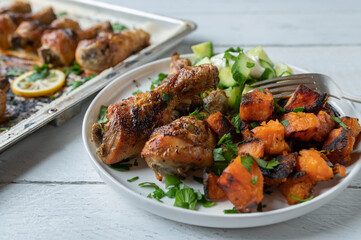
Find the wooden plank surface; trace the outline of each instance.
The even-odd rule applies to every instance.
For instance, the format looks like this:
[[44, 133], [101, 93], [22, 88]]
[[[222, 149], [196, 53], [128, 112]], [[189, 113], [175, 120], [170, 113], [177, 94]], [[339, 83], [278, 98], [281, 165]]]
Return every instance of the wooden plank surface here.
[[[275, 225], [250, 229], [235, 230], [202, 228], [178, 223], [161, 218], [138, 209], [105, 185], [91, 166], [82, 143], [81, 134], [81, 124], [88, 102], [83, 105], [82, 113], [61, 127], [46, 126], [31, 136], [23, 140], [0, 155], [0, 239], [182, 239], [267, 239], [271, 237], [277, 239], [358, 239], [361, 234], [361, 213], [359, 201], [361, 197], [361, 173], [342, 194], [328, 204], [313, 212], [297, 219]], [[361, 85], [361, 6], [359, 1], [268, 1], [264, 0], [248, 1], [185, 1], [179, 2], [157, 0], [153, 1], [106, 1], [147, 11], [197, 21], [198, 30], [185, 39], [180, 45], [163, 55], [164, 58], [174, 51], [189, 53], [191, 44], [211, 40], [215, 43], [215, 51], [221, 51], [232, 46], [243, 46], [248, 48], [262, 43], [272, 59], [289, 63], [311, 71], [325, 73], [331, 76], [347, 91], [358, 95]], [[357, 109], [361, 112], [361, 105], [357, 105]]]

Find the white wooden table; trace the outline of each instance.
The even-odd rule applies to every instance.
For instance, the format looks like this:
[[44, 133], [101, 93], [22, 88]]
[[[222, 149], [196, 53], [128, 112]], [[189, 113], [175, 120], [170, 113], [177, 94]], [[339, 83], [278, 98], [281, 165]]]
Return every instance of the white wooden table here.
[[[148, 213], [133, 206], [103, 183], [91, 166], [81, 140], [81, 126], [84, 113], [89, 103], [83, 105], [82, 113], [59, 128], [48, 125], [17, 144], [0, 155], [0, 239], [241, 239], [361, 239], [361, 176], [354, 180], [342, 194], [328, 204], [311, 213], [297, 219], [274, 225], [256, 228], [231, 230], [202, 228], [174, 222]], [[188, 0], [180, 1], [157, 0], [149, 1], [128, 1], [106, 0], [121, 5], [137, 9], [195, 21], [198, 25], [197, 31], [189, 36], [178, 46], [162, 56], [164, 57], [177, 50], [182, 53], [190, 53], [190, 45], [200, 42], [210, 40], [214, 42], [216, 52], [232, 46], [239, 46], [248, 48], [258, 45], [263, 45], [270, 57], [313, 71], [330, 75], [347, 91], [360, 95], [361, 81], [361, 2], [357, 1], [268, 1], [264, 0], [244, 1], [192, 1]], [[361, 104], [356, 108], [361, 111]]]

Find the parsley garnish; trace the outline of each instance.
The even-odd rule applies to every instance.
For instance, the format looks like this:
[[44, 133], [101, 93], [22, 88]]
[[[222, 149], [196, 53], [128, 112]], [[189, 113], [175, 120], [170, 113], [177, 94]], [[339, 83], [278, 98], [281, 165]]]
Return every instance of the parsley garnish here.
[[253, 185], [257, 185], [257, 181], [258, 177], [257, 175], [254, 175], [252, 180], [250, 181]]
[[224, 213], [227, 214], [239, 214], [239, 213], [234, 206], [232, 209], [228, 209], [224, 210]]
[[203, 178], [195, 176], [193, 176], [193, 179], [198, 182], [198, 183], [203, 184]]
[[256, 122], [251, 122], [250, 124], [252, 128], [255, 128], [259, 126], [260, 125]]
[[143, 92], [139, 89], [135, 91], [131, 94], [134, 95], [138, 94]]
[[105, 123], [109, 121], [110, 120], [106, 118], [106, 117], [108, 106], [106, 106], [102, 105], [100, 109], [100, 111], [98, 119], [98, 123], [100, 124]]
[[260, 202], [257, 207], [257, 211], [259, 212], [263, 212], [263, 208], [266, 208], [268, 206], [264, 204], [263, 204]]
[[121, 32], [129, 28], [126, 27], [126, 26], [116, 22], [112, 24], [112, 25], [114, 32]]
[[177, 186], [182, 183], [178, 178], [172, 175], [168, 175], [170, 174], [166, 175], [165, 182], [165, 187], [168, 188], [170, 186]]
[[154, 183], [148, 182], [144, 182], [139, 184], [138, 185], [138, 186], [143, 187], [148, 187], [155, 188], [155, 190], [154, 190], [152, 195], [151, 193], [147, 196], [150, 198], [152, 197], [160, 202], [164, 202], [160, 200], [166, 195], [165, 192]]
[[49, 75], [50, 69], [47, 64], [45, 64], [40, 67], [36, 65], [33, 65], [33, 70], [36, 71], [27, 78], [27, 82], [35, 82], [37, 80], [46, 78]]
[[61, 11], [63, 12], [59, 12], [58, 15], [57, 13], [58, 17], [64, 16], [69, 14], [65, 11]]
[[286, 110], [283, 107], [279, 106], [278, 102], [281, 100], [277, 98], [274, 98], [273, 105], [275, 114], [278, 116], [282, 115]]
[[24, 73], [24, 71], [22, 70], [18, 70], [14, 69], [10, 71], [5, 74], [6, 77], [14, 76], [18, 76]]
[[166, 94], [168, 93], [163, 93], [162, 96], [162, 100], [167, 103], [171, 98], [172, 100], [172, 95]]
[[304, 107], [298, 107], [294, 109], [293, 112], [297, 113], [298, 112], [303, 112], [304, 111]]
[[214, 161], [224, 161], [226, 160], [223, 155], [223, 154], [226, 150], [221, 147], [219, 148], [217, 148], [213, 149], [213, 155]]
[[129, 171], [132, 166], [132, 164], [126, 163], [127, 164], [120, 163], [116, 163], [109, 166], [111, 167], [111, 168], [115, 170], [122, 171]]
[[68, 75], [71, 73], [75, 73], [73, 74], [79, 75], [83, 72], [80, 65], [77, 63], [78, 62], [74, 60], [73, 65], [67, 68], [66, 69], [64, 72], [67, 76]]
[[130, 179], [126, 180], [129, 182], [133, 182], [139, 179], [139, 177], [137, 176], [135, 177], [134, 177]]
[[347, 125], [342, 122], [338, 117], [332, 116], [331, 117], [332, 119], [338, 123], [339, 123], [340, 126], [346, 129], [348, 128]]
[[70, 86], [71, 86], [71, 88], [69, 92], [68, 93], [68, 94], [77, 88], [82, 85], [86, 82], [95, 77], [97, 75], [92, 75], [84, 78], [80, 81], [76, 81], [68, 82], [67, 85]]
[[266, 161], [262, 159], [258, 158], [254, 158], [254, 159], [260, 167], [264, 168], [265, 169], [274, 169], [274, 167], [278, 166], [280, 164], [274, 157], [272, 160], [268, 161]]
[[298, 203], [300, 203], [312, 200], [314, 197], [315, 196], [312, 196], [306, 199], [302, 199], [292, 194], [289, 195], [289, 196], [294, 199], [298, 201], [300, 202]]
[[2, 127], [4, 128], [0, 128], [0, 131], [3, 131], [10, 130], [10, 127]]
[[262, 92], [266, 89], [258, 89], [259, 92]]
[[201, 120], [205, 119], [207, 116], [199, 113], [201, 109], [199, 108], [195, 108], [197, 109], [188, 115], [190, 116], [194, 116]]
[[240, 132], [240, 127], [242, 123], [242, 121], [237, 113], [231, 120], [234, 125], [235, 129], [236, 129], [236, 133], [240, 133], [241, 131]]
[[241, 159], [241, 164], [246, 168], [248, 172], [252, 173], [252, 168], [253, 160], [251, 156], [242, 156]]
[[246, 65], [247, 68], [251, 68], [255, 66], [255, 63], [251, 62], [247, 62]]
[[161, 83], [168, 75], [163, 73], [159, 73], [158, 76], [158, 78], [156, 79], [152, 79], [151, 82], [152, 83], [150, 88], [151, 90], [153, 89]]
[[285, 120], [281, 121], [282, 124], [286, 127], [290, 124], [288, 120]]

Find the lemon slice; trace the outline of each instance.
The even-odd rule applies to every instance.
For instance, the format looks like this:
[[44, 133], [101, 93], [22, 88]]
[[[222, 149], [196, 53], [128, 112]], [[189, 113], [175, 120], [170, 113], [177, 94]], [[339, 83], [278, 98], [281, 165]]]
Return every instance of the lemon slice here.
[[35, 71], [27, 72], [21, 75], [14, 79], [11, 85], [12, 90], [16, 95], [24, 97], [35, 97], [51, 95], [62, 88], [66, 81], [66, 76], [61, 70], [52, 69], [49, 74], [46, 78], [37, 80], [33, 82], [29, 82], [28, 79]]

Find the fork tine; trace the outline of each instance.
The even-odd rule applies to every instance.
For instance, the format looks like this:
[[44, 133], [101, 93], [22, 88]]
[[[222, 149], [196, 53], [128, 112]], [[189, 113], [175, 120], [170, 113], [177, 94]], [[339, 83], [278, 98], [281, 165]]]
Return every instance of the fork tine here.
[[291, 86], [295, 85], [297, 86], [301, 84], [302, 84], [308, 87], [311, 86], [316, 86], [315, 82], [311, 80], [296, 80], [294, 81], [286, 81], [269, 84], [265, 84], [260, 86], [263, 88], [267, 88], [270, 89], [282, 87], [287, 86]]
[[272, 79], [262, 81], [255, 83], [250, 86], [254, 87], [258, 87], [261, 86], [265, 84], [275, 83], [280, 81], [291, 80], [299, 80], [312, 79], [312, 74], [298, 74], [294, 75], [291, 75], [283, 77], [280, 77]]
[[[271, 93], [273, 94], [277, 94], [286, 92], [290, 92], [293, 93], [297, 87], [298, 86], [285, 86], [283, 87], [271, 89], [270, 90]], [[305, 85], [312, 90], [317, 90], [317, 87], [314, 85], [308, 85], [310, 86]]]
[[292, 92], [291, 94], [291, 92], [287, 92], [285, 93], [273, 94], [273, 97], [276, 98], [287, 98], [291, 97]]

